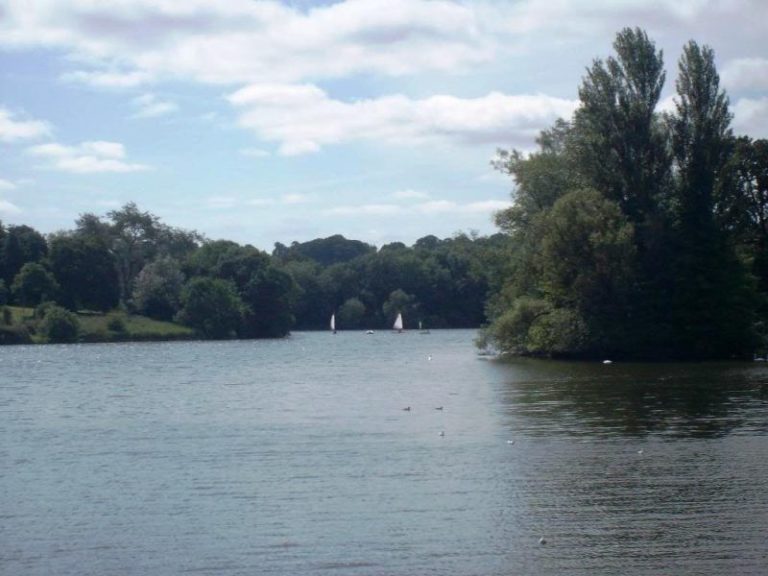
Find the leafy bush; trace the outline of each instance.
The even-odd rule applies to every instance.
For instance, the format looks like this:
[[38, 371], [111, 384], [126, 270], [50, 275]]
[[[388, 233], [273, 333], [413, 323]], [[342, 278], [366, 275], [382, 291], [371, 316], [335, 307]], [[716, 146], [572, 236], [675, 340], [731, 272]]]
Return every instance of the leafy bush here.
[[56, 342], [60, 343], [77, 341], [79, 333], [79, 322], [75, 314], [61, 307], [53, 305], [48, 308], [42, 321], [40, 327], [39, 332], [47, 342]]
[[124, 317], [120, 315], [112, 315], [107, 322], [107, 327], [110, 331], [121, 334], [126, 332], [127, 326]]
[[242, 319], [244, 306], [232, 282], [217, 279], [197, 277], [190, 280], [185, 287], [182, 297], [183, 307], [177, 317], [178, 321], [189, 326], [205, 337], [219, 339], [233, 336]]
[[16, 276], [12, 285], [12, 291], [16, 302], [24, 306], [29, 306], [36, 305], [47, 300], [55, 299], [59, 291], [59, 286], [52, 274], [41, 264], [34, 262], [29, 262], [24, 265]]

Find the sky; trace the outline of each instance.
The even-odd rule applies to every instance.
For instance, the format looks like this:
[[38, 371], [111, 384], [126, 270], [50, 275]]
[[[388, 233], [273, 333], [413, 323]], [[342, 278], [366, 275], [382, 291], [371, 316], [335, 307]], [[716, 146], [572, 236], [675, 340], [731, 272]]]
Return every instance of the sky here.
[[442, 238], [461, 232], [494, 233], [493, 213], [510, 204], [514, 184], [489, 166], [497, 148], [533, 150], [537, 133], [574, 112], [580, 81], [593, 59], [611, 56], [614, 36], [624, 27], [642, 27], [663, 52], [668, 75], [661, 106], [672, 109], [677, 62], [683, 46], [691, 38], [714, 49], [721, 82], [729, 95], [735, 133], [768, 139], [768, 2], [764, 0], [392, 0], [288, 1], [262, 0], [0, 0], [0, 220], [5, 224], [27, 224], [44, 233], [72, 229], [81, 213], [105, 214], [132, 201], [174, 227], [196, 230], [211, 239], [229, 239], [271, 251], [275, 242], [287, 244], [338, 234], [379, 246], [396, 241], [409, 244], [430, 233]]

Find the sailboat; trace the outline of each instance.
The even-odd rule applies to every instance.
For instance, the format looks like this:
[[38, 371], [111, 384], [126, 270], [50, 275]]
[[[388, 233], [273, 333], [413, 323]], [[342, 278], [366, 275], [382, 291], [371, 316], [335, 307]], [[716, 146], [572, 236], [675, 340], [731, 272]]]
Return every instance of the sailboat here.
[[422, 321], [419, 321], [419, 332], [422, 334], [428, 334], [431, 332], [427, 329], [423, 329]]
[[333, 334], [336, 334], [335, 318], [335, 314], [332, 314], [331, 318], [330, 319], [330, 328]]
[[393, 330], [395, 330], [399, 333], [401, 333], [403, 329], [403, 323], [402, 314], [400, 313], [399, 312], [393, 326]]

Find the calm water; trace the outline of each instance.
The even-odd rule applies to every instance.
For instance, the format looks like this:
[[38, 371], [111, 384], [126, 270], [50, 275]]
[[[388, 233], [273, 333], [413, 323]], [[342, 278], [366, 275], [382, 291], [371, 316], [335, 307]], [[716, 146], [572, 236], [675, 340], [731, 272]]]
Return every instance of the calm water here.
[[469, 331], [436, 331], [431, 334], [297, 334], [283, 341], [0, 347], [0, 572], [4, 575], [258, 575], [464, 575], [768, 574], [768, 367], [764, 364], [723, 364], [635, 366], [522, 361], [503, 363], [477, 357]]

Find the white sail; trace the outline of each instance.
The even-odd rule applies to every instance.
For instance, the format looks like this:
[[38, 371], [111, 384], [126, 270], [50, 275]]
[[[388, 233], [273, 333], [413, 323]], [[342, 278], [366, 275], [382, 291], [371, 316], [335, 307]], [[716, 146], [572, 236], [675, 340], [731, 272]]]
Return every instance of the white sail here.
[[397, 317], [394, 323], [393, 328], [395, 330], [401, 331], [403, 328], [403, 323], [402, 314], [398, 313]]
[[330, 321], [330, 329], [334, 332], [336, 331], [335, 320], [335, 314], [332, 314]]

